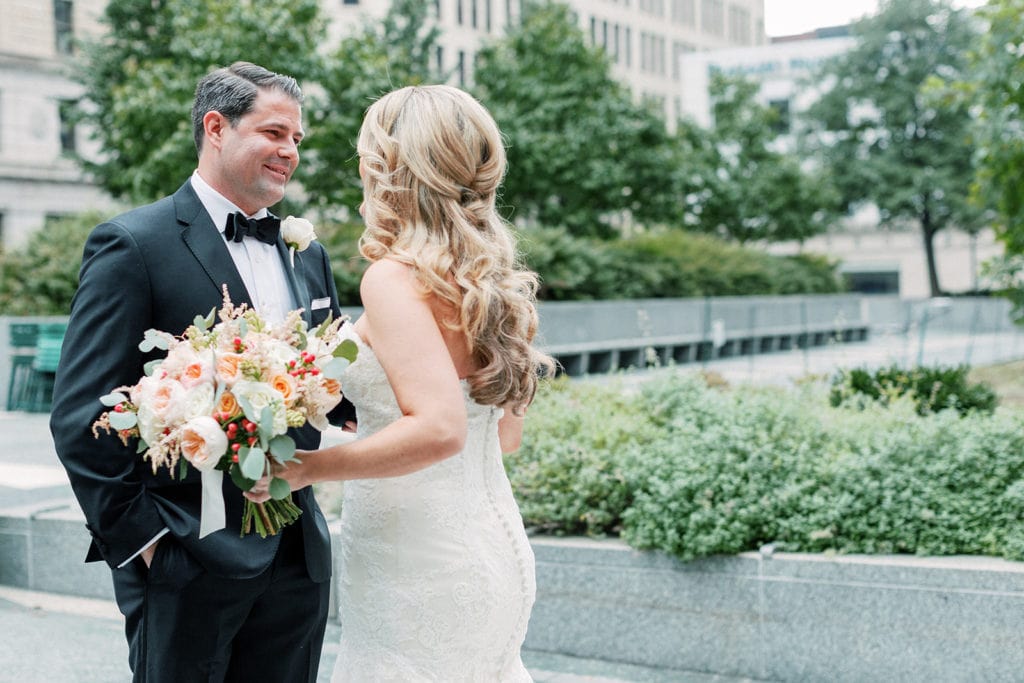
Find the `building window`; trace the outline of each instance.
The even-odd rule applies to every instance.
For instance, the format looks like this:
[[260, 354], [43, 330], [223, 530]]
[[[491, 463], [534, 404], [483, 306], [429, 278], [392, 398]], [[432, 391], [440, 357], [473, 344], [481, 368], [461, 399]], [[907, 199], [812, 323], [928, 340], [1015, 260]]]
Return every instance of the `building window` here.
[[435, 47], [435, 57], [436, 71], [439, 76], [442, 76], [444, 73], [444, 54], [442, 46], [439, 45]]
[[465, 51], [459, 49], [458, 54], [457, 68], [458, 82], [460, 87], [465, 87], [466, 81], [466, 56]]
[[434, 0], [434, 7], [435, 19], [440, 23], [442, 16], [441, 0]]
[[751, 20], [749, 11], [741, 7], [729, 6], [729, 17], [728, 36], [731, 42], [741, 45], [748, 45], [752, 44], [751, 35]]
[[625, 29], [625, 64], [627, 68], [631, 67], [632, 63], [631, 50], [631, 27], [627, 26]]
[[461, 26], [464, 22], [464, 15], [463, 0], [456, 0], [456, 23]]
[[597, 42], [597, 35], [596, 28], [597, 22], [596, 17], [591, 16], [590, 21], [590, 35], [591, 45], [596, 46]]
[[58, 105], [59, 118], [60, 124], [60, 131], [61, 153], [67, 155], [74, 155], [76, 152], [76, 137], [75, 114], [76, 102], [72, 100], [61, 100]]
[[5, 215], [3, 211], [0, 211], [0, 245], [2, 245], [4, 241], [5, 229]]
[[702, 0], [701, 5], [701, 27], [703, 32], [712, 35], [725, 36], [725, 26], [724, 5], [723, 0]]
[[72, 54], [73, 50], [73, 4], [72, 0], [54, 0], [53, 5], [55, 33], [55, 43], [58, 54]]
[[343, 4], [348, 5], [357, 5], [359, 4], [359, 0], [342, 0]]
[[478, 4], [477, 0], [468, 0], [471, 4], [471, 24], [472, 28], [478, 28]]
[[484, 3], [485, 29], [488, 33], [492, 32], [492, 0], [482, 0]]
[[671, 0], [671, 18], [673, 22], [682, 24], [693, 27], [696, 27], [696, 13], [695, 0]]

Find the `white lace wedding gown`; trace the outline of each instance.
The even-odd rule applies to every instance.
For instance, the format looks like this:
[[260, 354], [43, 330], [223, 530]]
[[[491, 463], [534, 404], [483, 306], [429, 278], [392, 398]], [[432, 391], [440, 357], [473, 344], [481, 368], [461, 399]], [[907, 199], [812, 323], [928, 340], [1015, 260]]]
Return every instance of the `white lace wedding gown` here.
[[[503, 410], [478, 404], [468, 396], [468, 384], [463, 381], [469, 432], [463, 452], [418, 472], [400, 477], [345, 482], [342, 509], [339, 602], [342, 636], [331, 683], [424, 682], [515, 683], [532, 680], [519, 656], [535, 594], [534, 558], [502, 461], [496, 426]], [[379, 431], [402, 415], [385, 373], [371, 350], [348, 325], [344, 326], [359, 346], [359, 355], [343, 377], [343, 392], [356, 405], [360, 438]]]

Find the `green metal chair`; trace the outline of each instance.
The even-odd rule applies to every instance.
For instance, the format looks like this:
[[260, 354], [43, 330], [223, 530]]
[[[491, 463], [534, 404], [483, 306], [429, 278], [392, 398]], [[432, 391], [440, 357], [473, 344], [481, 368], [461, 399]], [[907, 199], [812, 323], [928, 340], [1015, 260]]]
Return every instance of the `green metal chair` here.
[[24, 410], [26, 390], [30, 382], [33, 371], [32, 366], [35, 356], [35, 349], [39, 333], [39, 323], [14, 323], [9, 326], [9, 340], [11, 369], [7, 393], [6, 406], [8, 410]]
[[31, 372], [22, 397], [20, 409], [30, 412], [48, 412], [51, 406], [55, 374], [60, 358], [61, 348], [67, 324], [57, 323], [40, 325], [31, 367]]

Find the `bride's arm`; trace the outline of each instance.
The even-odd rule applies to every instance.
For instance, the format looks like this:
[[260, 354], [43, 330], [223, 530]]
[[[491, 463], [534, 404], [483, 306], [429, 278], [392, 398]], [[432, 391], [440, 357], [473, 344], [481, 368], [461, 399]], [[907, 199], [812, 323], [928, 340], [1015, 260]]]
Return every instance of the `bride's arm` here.
[[277, 475], [286, 479], [296, 489], [321, 481], [397, 476], [413, 472], [458, 453], [464, 445], [467, 429], [466, 407], [457, 372], [429, 304], [417, 289], [412, 271], [404, 265], [387, 259], [372, 263], [364, 275], [360, 289], [364, 310], [358, 328], [384, 368], [403, 416], [382, 430], [364, 439], [320, 450], [300, 453], [301, 465], [291, 464]]
[[499, 441], [502, 453], [507, 454], [518, 450], [521, 444], [524, 424], [524, 415], [515, 415], [511, 405], [504, 406], [504, 413], [498, 424]]

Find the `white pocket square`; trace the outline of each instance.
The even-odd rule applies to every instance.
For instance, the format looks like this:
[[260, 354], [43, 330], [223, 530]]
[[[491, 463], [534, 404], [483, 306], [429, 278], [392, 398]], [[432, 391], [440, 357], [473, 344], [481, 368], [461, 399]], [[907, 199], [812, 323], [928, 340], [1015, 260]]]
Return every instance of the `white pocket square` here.
[[328, 308], [330, 305], [330, 298], [328, 297], [313, 299], [311, 303], [311, 312], [319, 309]]

